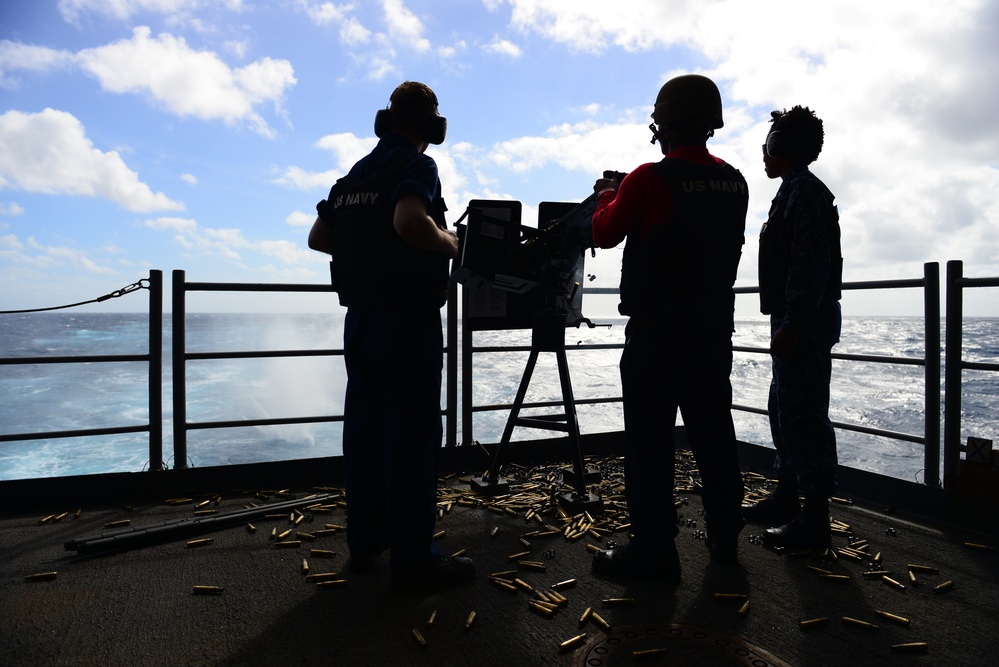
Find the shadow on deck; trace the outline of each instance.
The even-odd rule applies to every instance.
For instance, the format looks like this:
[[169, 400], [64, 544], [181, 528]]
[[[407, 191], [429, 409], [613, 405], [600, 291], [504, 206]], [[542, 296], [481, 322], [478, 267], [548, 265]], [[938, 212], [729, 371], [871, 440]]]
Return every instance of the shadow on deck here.
[[[444, 482], [439, 543], [445, 554], [464, 550], [476, 561], [476, 577], [466, 585], [425, 594], [393, 592], [385, 556], [364, 576], [343, 573], [345, 584], [321, 589], [301, 571], [306, 559], [311, 573], [339, 572], [346, 560], [346, 541], [341, 531], [304, 541], [296, 548], [277, 548], [269, 534], [290, 528], [289, 516], [257, 520], [255, 534], [241, 526], [213, 532], [211, 544], [190, 549], [182, 538], [121, 552], [87, 556], [64, 550], [65, 541], [102, 532], [113, 521], [130, 519], [133, 526], [190, 518], [195, 504], [169, 505], [136, 487], [115, 500], [84, 505], [78, 519], [69, 500], [32, 500], [30, 506], [6, 504], [0, 523], [0, 641], [6, 665], [473, 665], [633, 665], [635, 650], [666, 649], [641, 661], [645, 664], [750, 665], [994, 665], [999, 614], [999, 553], [966, 545], [996, 546], [995, 528], [988, 535], [894, 513], [853, 496], [853, 504], [834, 504], [834, 518], [851, 528], [833, 536], [834, 548], [862, 539], [904, 590], [863, 575], [869, 559], [793, 557], [768, 551], [752, 540], [760, 527], [748, 526], [741, 541], [739, 566], [711, 565], [700, 534], [700, 496], [681, 491], [681, 531], [677, 541], [684, 570], [680, 585], [602, 580], [590, 572], [592, 534], [571, 541], [560, 535], [521, 537], [563, 523], [551, 508], [528, 520], [524, 506], [490, 511], [456, 474]], [[575, 578], [576, 584], [560, 591], [567, 601], [550, 615], [528, 605], [535, 595], [521, 587], [513, 593], [491, 581], [490, 574], [510, 570], [530, 588], [548, 592], [553, 583]], [[249, 502], [267, 502], [220, 479], [208, 475], [186, 491], [199, 500], [221, 493], [220, 513], [240, 510]], [[333, 462], [324, 471], [290, 479], [276, 474], [267, 486], [305, 496], [318, 475], [334, 487], [340, 478]], [[347, 522], [342, 506], [326, 514], [308, 512], [296, 531], [309, 532]], [[550, 474], [551, 466], [526, 461], [515, 486], [529, 501], [538, 490], [522, 486]], [[600, 456], [605, 499], [620, 493], [619, 460]], [[545, 570], [518, 569], [508, 557], [526, 550]], [[611, 626], [579, 620], [588, 606]], [[225, 587], [218, 595], [194, 594], [196, 584]], [[926, 649], [910, 654], [891, 647], [925, 641]], [[54, 580], [28, 582], [27, 574], [58, 572]], [[560, 650], [560, 643], [585, 632], [578, 647]], [[915, 572], [918, 585], [908, 577], [910, 563], [936, 570]], [[488, 460], [477, 463], [448, 469], [480, 472]], [[633, 604], [606, 606], [604, 599], [633, 598]], [[878, 610], [909, 619], [907, 626], [877, 614]], [[801, 629], [801, 620], [828, 618], [811, 629]], [[601, 538], [624, 543], [627, 533], [619, 531]], [[821, 578], [814, 568], [823, 569], [849, 578]], [[310, 555], [311, 548], [337, 552], [329, 558]], [[49, 512], [70, 514], [39, 524]], [[935, 588], [948, 580], [954, 585], [938, 593]], [[419, 630], [427, 645], [416, 641], [412, 629]]]

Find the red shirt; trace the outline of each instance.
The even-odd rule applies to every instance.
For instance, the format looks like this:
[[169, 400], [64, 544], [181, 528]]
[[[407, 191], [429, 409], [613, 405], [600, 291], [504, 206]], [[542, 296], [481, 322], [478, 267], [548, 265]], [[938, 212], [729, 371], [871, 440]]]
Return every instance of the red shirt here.
[[[673, 208], [672, 192], [663, 179], [651, 169], [653, 163], [645, 163], [634, 169], [621, 183], [617, 191], [608, 191], [599, 197], [597, 207], [592, 217], [592, 234], [594, 245], [601, 248], [611, 248], [616, 246], [630, 234], [637, 231], [640, 238], [644, 238], [649, 227], [654, 224], [667, 224], [672, 220]], [[725, 164], [722, 160], [710, 154], [706, 147], [683, 146], [669, 153], [664, 158], [686, 160], [697, 164], [710, 165]]]

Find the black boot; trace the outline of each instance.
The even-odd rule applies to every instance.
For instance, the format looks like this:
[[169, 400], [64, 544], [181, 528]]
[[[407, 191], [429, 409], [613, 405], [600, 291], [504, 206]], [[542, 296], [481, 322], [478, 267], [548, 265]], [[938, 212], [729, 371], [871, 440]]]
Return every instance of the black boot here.
[[763, 534], [763, 545], [770, 548], [782, 548], [792, 550], [808, 550], [819, 552], [829, 548], [831, 543], [828, 504], [828, 499], [806, 499], [800, 514], [786, 524], [766, 529]]
[[801, 510], [798, 498], [796, 484], [781, 479], [775, 492], [769, 497], [757, 503], [744, 503], [741, 508], [744, 519], [750, 523], [759, 523], [769, 527], [784, 525], [797, 517]]

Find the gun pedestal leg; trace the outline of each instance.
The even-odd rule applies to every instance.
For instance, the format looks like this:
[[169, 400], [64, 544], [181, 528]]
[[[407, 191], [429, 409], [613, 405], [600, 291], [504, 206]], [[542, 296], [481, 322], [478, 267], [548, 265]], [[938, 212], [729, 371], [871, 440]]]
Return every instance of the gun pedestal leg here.
[[[539, 315], [532, 333], [532, 349], [512, 409], [489, 471], [485, 475], [470, 479], [470, 488], [479, 493], [492, 496], [506, 494], [509, 490], [509, 483], [498, 475], [504, 451], [511, 438], [515, 426], [567, 432], [572, 447], [573, 461], [572, 473], [564, 478], [574, 486], [574, 492], [561, 495], [558, 501], [563, 508], [574, 514], [581, 511], [602, 512], [603, 504], [600, 498], [587, 491], [586, 483], [600, 480], [600, 471], [585, 466], [582, 453], [581, 441], [565, 348], [565, 315]], [[561, 414], [526, 417], [519, 416], [539, 355], [541, 351], [554, 352], [557, 360], [564, 410]]]

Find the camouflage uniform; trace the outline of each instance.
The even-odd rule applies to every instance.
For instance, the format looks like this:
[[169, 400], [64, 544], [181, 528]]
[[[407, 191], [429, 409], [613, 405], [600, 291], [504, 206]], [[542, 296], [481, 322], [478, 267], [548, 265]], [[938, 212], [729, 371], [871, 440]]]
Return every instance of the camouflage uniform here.
[[797, 337], [793, 352], [782, 358], [773, 356], [773, 374], [768, 405], [772, 434], [776, 450], [775, 471], [779, 480], [786, 480], [806, 498], [826, 498], [834, 492], [837, 461], [835, 434], [828, 415], [832, 348], [839, 340], [841, 324], [840, 300], [842, 279], [842, 263], [838, 217], [833, 194], [805, 166], [795, 170], [784, 179], [773, 201], [767, 222], [761, 230], [759, 259], [761, 312], [770, 315], [772, 336], [780, 329]]

